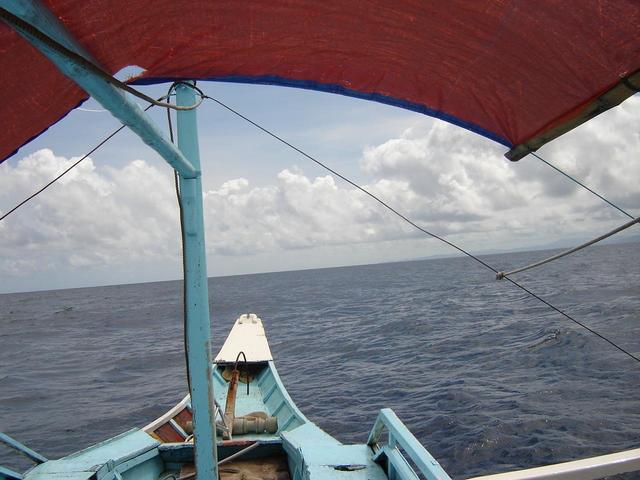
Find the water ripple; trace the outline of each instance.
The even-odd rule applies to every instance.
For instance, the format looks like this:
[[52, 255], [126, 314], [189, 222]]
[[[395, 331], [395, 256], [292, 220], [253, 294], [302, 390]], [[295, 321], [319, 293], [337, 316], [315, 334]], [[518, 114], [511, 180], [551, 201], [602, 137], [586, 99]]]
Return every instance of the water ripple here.
[[[364, 442], [379, 408], [391, 407], [453, 477], [487, 474], [640, 446], [640, 367], [614, 349], [503, 282], [498, 282], [464, 258], [426, 261], [212, 279], [210, 283], [215, 347], [219, 347], [239, 313], [256, 312], [263, 318], [280, 374], [297, 404], [313, 420], [343, 442]], [[149, 421], [177, 402], [185, 393], [180, 283], [159, 283], [6, 295], [0, 296], [0, 428], [50, 457], [63, 455]], [[526, 285], [633, 352], [640, 355], [640, 287], [639, 244], [599, 246], [518, 278]], [[490, 263], [506, 267], [523, 265], [541, 257], [540, 251], [490, 257]], [[15, 465], [14, 456], [0, 450], [0, 464]]]

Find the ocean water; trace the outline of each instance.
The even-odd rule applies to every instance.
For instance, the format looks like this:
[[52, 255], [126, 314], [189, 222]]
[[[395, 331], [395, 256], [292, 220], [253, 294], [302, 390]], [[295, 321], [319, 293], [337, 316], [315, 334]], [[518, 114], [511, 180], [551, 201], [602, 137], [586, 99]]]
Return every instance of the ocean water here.
[[[294, 401], [309, 418], [343, 442], [364, 442], [380, 408], [391, 407], [454, 479], [546, 464], [640, 446], [640, 365], [505, 282], [494, 281], [492, 274], [465, 257], [364, 266], [218, 278], [210, 280], [214, 346], [218, 349], [238, 315], [253, 311], [263, 319], [278, 370]], [[165, 412], [186, 394], [182, 336], [181, 284], [177, 282], [158, 283], [0, 295], [0, 429], [49, 457], [59, 457], [145, 423]], [[640, 355], [640, 243], [597, 246], [516, 278], [529, 288], [634, 353]], [[485, 256], [491, 264], [507, 270], [547, 256], [550, 251]], [[24, 467], [10, 451], [0, 449], [0, 465]]]

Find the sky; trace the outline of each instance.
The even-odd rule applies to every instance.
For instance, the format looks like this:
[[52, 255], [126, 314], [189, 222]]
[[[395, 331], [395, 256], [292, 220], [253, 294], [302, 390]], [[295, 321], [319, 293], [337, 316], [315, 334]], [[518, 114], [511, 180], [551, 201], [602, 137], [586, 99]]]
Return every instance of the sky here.
[[[198, 85], [209, 95], [214, 96], [365, 187], [423, 227], [475, 253], [529, 249], [578, 244], [624, 223], [629, 219], [531, 156], [513, 164], [504, 158], [506, 147], [458, 127], [420, 114], [364, 100], [292, 88], [205, 82]], [[208, 100], [198, 110], [203, 182], [208, 275], [216, 276], [397, 261], [457, 253], [449, 247], [414, 230], [359, 191]], [[123, 131], [53, 186], [0, 223], [0, 293], [181, 279], [179, 219], [171, 168], [131, 132]], [[636, 96], [540, 149], [538, 153], [636, 216], [639, 212], [640, 96]], [[0, 165], [0, 212], [5, 212], [62, 171], [120, 125], [92, 99]], [[166, 131], [166, 112], [154, 107], [149, 114]], [[141, 88], [155, 98], [166, 92], [168, 84]], [[639, 235], [631, 228], [621, 238]]]

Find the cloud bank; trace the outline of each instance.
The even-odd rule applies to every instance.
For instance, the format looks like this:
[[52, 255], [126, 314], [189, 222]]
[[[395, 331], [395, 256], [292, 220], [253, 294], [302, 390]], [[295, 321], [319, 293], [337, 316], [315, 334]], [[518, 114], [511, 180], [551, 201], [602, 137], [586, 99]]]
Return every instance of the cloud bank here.
[[[364, 148], [359, 164], [368, 189], [425, 228], [460, 242], [470, 250], [531, 246], [568, 237], [599, 233], [626, 220], [617, 212], [532, 157], [513, 165], [503, 157], [504, 148], [447, 123], [425, 119], [395, 138]], [[58, 183], [0, 224], [0, 275], [6, 279], [41, 275], [58, 270], [73, 271], [100, 266], [131, 270], [133, 279], [138, 262], [164, 262], [179, 272], [178, 216], [172, 175], [169, 169], [137, 158], [121, 167], [97, 166], [89, 158]], [[421, 235], [358, 190], [329, 175], [311, 177], [294, 165], [278, 172], [266, 186], [254, 186], [250, 178], [225, 179], [204, 193], [208, 254], [219, 259], [304, 250], [312, 257], [319, 247], [395, 244], [398, 259], [407, 259], [407, 243]], [[630, 211], [637, 212], [640, 195], [636, 182], [640, 175], [640, 98], [636, 97], [542, 150], [542, 155]], [[0, 168], [0, 208], [3, 212], [45, 183], [74, 161], [44, 149]], [[422, 256], [446, 251], [437, 245], [422, 252]], [[273, 270], [280, 269], [274, 258]]]

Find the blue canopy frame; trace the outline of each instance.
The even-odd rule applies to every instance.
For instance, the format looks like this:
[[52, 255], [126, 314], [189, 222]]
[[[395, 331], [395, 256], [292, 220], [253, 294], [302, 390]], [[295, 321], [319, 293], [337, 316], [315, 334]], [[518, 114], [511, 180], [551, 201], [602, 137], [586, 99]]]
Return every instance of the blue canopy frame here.
[[[178, 172], [180, 180], [180, 196], [184, 225], [185, 307], [187, 338], [187, 355], [191, 401], [193, 411], [195, 463], [198, 479], [218, 478], [214, 402], [210, 346], [211, 342], [211, 327], [209, 314], [202, 192], [196, 113], [195, 109], [178, 111], [178, 148], [166, 138], [161, 131], [136, 103], [107, 81], [90, 71], [74, 60], [59, 53], [27, 32], [16, 28], [17, 32], [53, 62], [61, 72], [79, 85], [122, 123], [127, 126], [158, 153]], [[39, 0], [7, 0], [2, 6], [11, 13], [65, 46], [95, 63], [93, 59], [74, 40], [59, 20]], [[195, 91], [184, 82], [176, 87], [176, 101], [179, 106], [196, 105]]]

